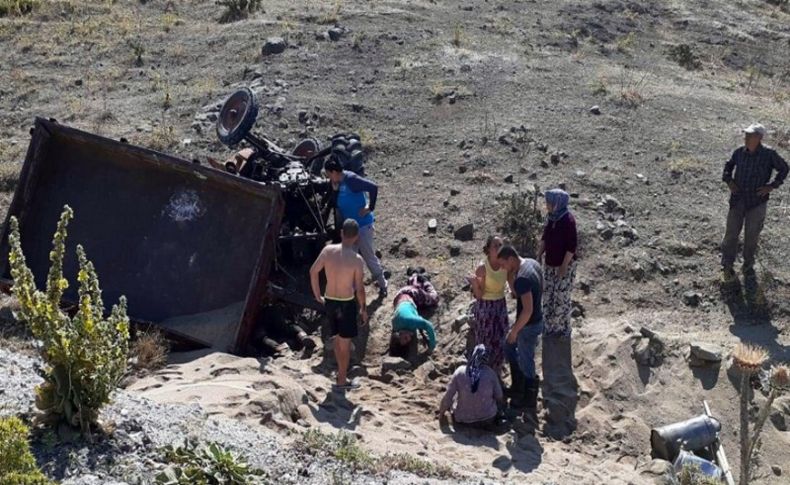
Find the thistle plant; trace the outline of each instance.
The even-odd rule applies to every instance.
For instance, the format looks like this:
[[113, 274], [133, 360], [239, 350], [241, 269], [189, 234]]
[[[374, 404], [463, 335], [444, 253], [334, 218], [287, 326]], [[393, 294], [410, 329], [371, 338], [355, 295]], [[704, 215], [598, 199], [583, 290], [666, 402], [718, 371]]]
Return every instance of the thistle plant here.
[[43, 421], [54, 423], [64, 422], [73, 427], [79, 427], [86, 438], [91, 439], [91, 425], [96, 422], [100, 408], [110, 401], [110, 396], [125, 372], [129, 333], [129, 320], [126, 313], [126, 301], [123, 296], [106, 318], [98, 279], [95, 269], [81, 246], [77, 246], [79, 299], [76, 313], [71, 318], [60, 309], [61, 298], [70, 285], [63, 275], [63, 264], [68, 223], [73, 217], [72, 208], [65, 206], [55, 232], [50, 258], [51, 264], [44, 292], [37, 289], [32, 271], [28, 268], [22, 249], [18, 222], [15, 216], [11, 218], [10, 250], [9, 259], [14, 284], [12, 290], [21, 305], [16, 316], [29, 326], [33, 335], [40, 343], [39, 349], [46, 366], [44, 370], [44, 382], [36, 390], [36, 405], [42, 412]]
[[735, 368], [741, 373], [740, 390], [740, 439], [741, 461], [740, 485], [745, 485], [749, 484], [753, 453], [774, 400], [781, 394], [790, 388], [790, 369], [785, 365], [775, 365], [765, 376], [763, 380], [765, 387], [769, 388], [768, 397], [760, 409], [752, 432], [750, 437], [748, 408], [749, 392], [749, 382], [752, 376], [758, 373], [768, 359], [768, 353], [763, 348], [746, 344], [739, 344], [733, 354], [733, 361]]

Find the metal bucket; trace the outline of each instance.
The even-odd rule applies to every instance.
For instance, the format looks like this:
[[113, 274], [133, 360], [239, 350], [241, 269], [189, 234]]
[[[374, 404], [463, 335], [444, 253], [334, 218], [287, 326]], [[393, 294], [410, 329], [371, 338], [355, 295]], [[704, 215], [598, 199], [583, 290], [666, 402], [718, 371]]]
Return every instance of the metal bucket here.
[[681, 449], [696, 450], [706, 447], [715, 441], [721, 428], [720, 422], [716, 419], [703, 414], [697, 417], [681, 422], [668, 425], [651, 430], [651, 444], [655, 457], [671, 461], [677, 456]]
[[684, 467], [691, 466], [699, 469], [703, 475], [719, 480], [721, 480], [723, 472], [717, 465], [712, 462], [697, 456], [684, 450], [681, 450], [678, 455], [674, 463], [674, 470], [677, 476], [681, 473]]

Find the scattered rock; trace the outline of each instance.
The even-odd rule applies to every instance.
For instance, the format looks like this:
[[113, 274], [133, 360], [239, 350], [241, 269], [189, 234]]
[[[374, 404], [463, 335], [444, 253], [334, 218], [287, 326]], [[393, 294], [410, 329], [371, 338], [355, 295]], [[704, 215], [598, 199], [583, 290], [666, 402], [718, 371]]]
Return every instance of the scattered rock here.
[[454, 238], [461, 241], [469, 241], [473, 240], [474, 236], [474, 229], [475, 231], [474, 224], [470, 223], [462, 226], [454, 231]]
[[716, 363], [722, 361], [722, 352], [720, 348], [712, 344], [697, 342], [692, 342], [690, 345], [690, 356], [701, 361], [708, 363]]
[[262, 55], [266, 56], [268, 55], [279, 54], [285, 51], [287, 44], [284, 38], [280, 37], [269, 37], [265, 42], [262, 48]]
[[695, 307], [699, 306], [702, 298], [700, 294], [692, 290], [684, 292], [682, 297], [684, 304], [691, 307]]
[[514, 177], [511, 173], [504, 178], [504, 182], [507, 183], [513, 183], [514, 179]]
[[438, 223], [437, 219], [434, 218], [429, 220], [428, 225], [428, 229], [429, 233], [434, 233], [436, 232], [438, 227]]
[[655, 475], [659, 476], [663, 476], [667, 474], [672, 468], [672, 464], [666, 460], [658, 459], [653, 459], [650, 464], [646, 467], [645, 472]]
[[772, 465], [771, 468], [772, 472], [777, 476], [781, 476], [782, 474], [782, 469], [780, 466], [776, 465]]
[[552, 164], [557, 165], [560, 163], [561, 159], [561, 157], [559, 153], [557, 152], [550, 154], [550, 160]]
[[328, 29], [327, 34], [328, 38], [332, 41], [337, 41], [341, 39], [345, 33], [345, 29], [336, 26], [332, 28]]
[[422, 174], [424, 177], [428, 177], [432, 175], [432, 172], [429, 170], [424, 170], [422, 173]]
[[396, 373], [400, 373], [411, 369], [411, 364], [403, 358], [387, 356], [382, 360], [382, 374], [392, 371]]
[[460, 255], [462, 249], [460, 245], [456, 244], [451, 244], [449, 247], [449, 253], [451, 257], [456, 257]]
[[589, 112], [594, 115], [600, 115], [601, 113], [600, 107], [597, 105], [595, 105], [590, 108]]
[[456, 196], [460, 194], [460, 191], [456, 189], [451, 189], [450, 191], [450, 195], [452, 196]]
[[418, 256], [419, 256], [419, 251], [413, 247], [409, 247], [405, 248], [403, 253], [405, 257], [410, 258], [414, 258]]
[[788, 431], [788, 422], [790, 419], [790, 396], [784, 396], [777, 398], [772, 406], [771, 412], [769, 416], [772, 423], [777, 430], [782, 431]]
[[461, 315], [454, 320], [452, 324], [452, 328], [454, 333], [460, 333], [464, 325], [468, 324], [470, 320], [470, 316], [465, 314], [466, 315]]
[[644, 327], [639, 330], [643, 338], [637, 338], [633, 348], [633, 356], [637, 363], [644, 366], [655, 367], [660, 366], [664, 358], [665, 345], [662, 339], [655, 333]]

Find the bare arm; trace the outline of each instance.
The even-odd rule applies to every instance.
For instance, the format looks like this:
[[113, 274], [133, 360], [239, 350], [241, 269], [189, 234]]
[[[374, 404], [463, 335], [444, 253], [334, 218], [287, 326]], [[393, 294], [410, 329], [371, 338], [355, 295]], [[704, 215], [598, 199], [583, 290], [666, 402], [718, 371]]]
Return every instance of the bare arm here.
[[442, 399], [440, 405], [439, 413], [440, 417], [447, 411], [451, 408], [457, 391], [457, 380], [454, 374], [448, 386], [447, 390]]
[[522, 306], [522, 311], [518, 316], [516, 321], [513, 327], [519, 332], [527, 323], [531, 317], [533, 312], [533, 298], [531, 292], [528, 292], [521, 296]]
[[359, 306], [359, 312], [363, 323], [367, 323], [368, 318], [366, 306], [366, 298], [363, 277], [363, 261], [361, 257], [357, 255], [357, 263], [354, 275], [354, 283], [357, 301]]
[[312, 266], [310, 270], [310, 274], [311, 286], [314, 297], [316, 300], [323, 304], [324, 303], [324, 299], [321, 295], [319, 280], [319, 276], [320, 272], [324, 269], [325, 265], [325, 250], [322, 250], [318, 257]]
[[477, 268], [475, 272], [475, 277], [471, 283], [471, 287], [474, 297], [479, 300], [482, 299], [484, 293], [486, 272], [484, 264], [480, 264]]

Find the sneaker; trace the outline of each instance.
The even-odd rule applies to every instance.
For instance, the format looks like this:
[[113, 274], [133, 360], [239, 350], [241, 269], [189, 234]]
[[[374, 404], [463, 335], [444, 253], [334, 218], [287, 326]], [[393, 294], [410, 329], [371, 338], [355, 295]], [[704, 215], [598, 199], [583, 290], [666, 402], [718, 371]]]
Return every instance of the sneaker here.
[[359, 383], [355, 380], [351, 380], [346, 382], [344, 385], [334, 384], [332, 386], [333, 391], [341, 391], [341, 392], [349, 390], [355, 390], [361, 387]]

